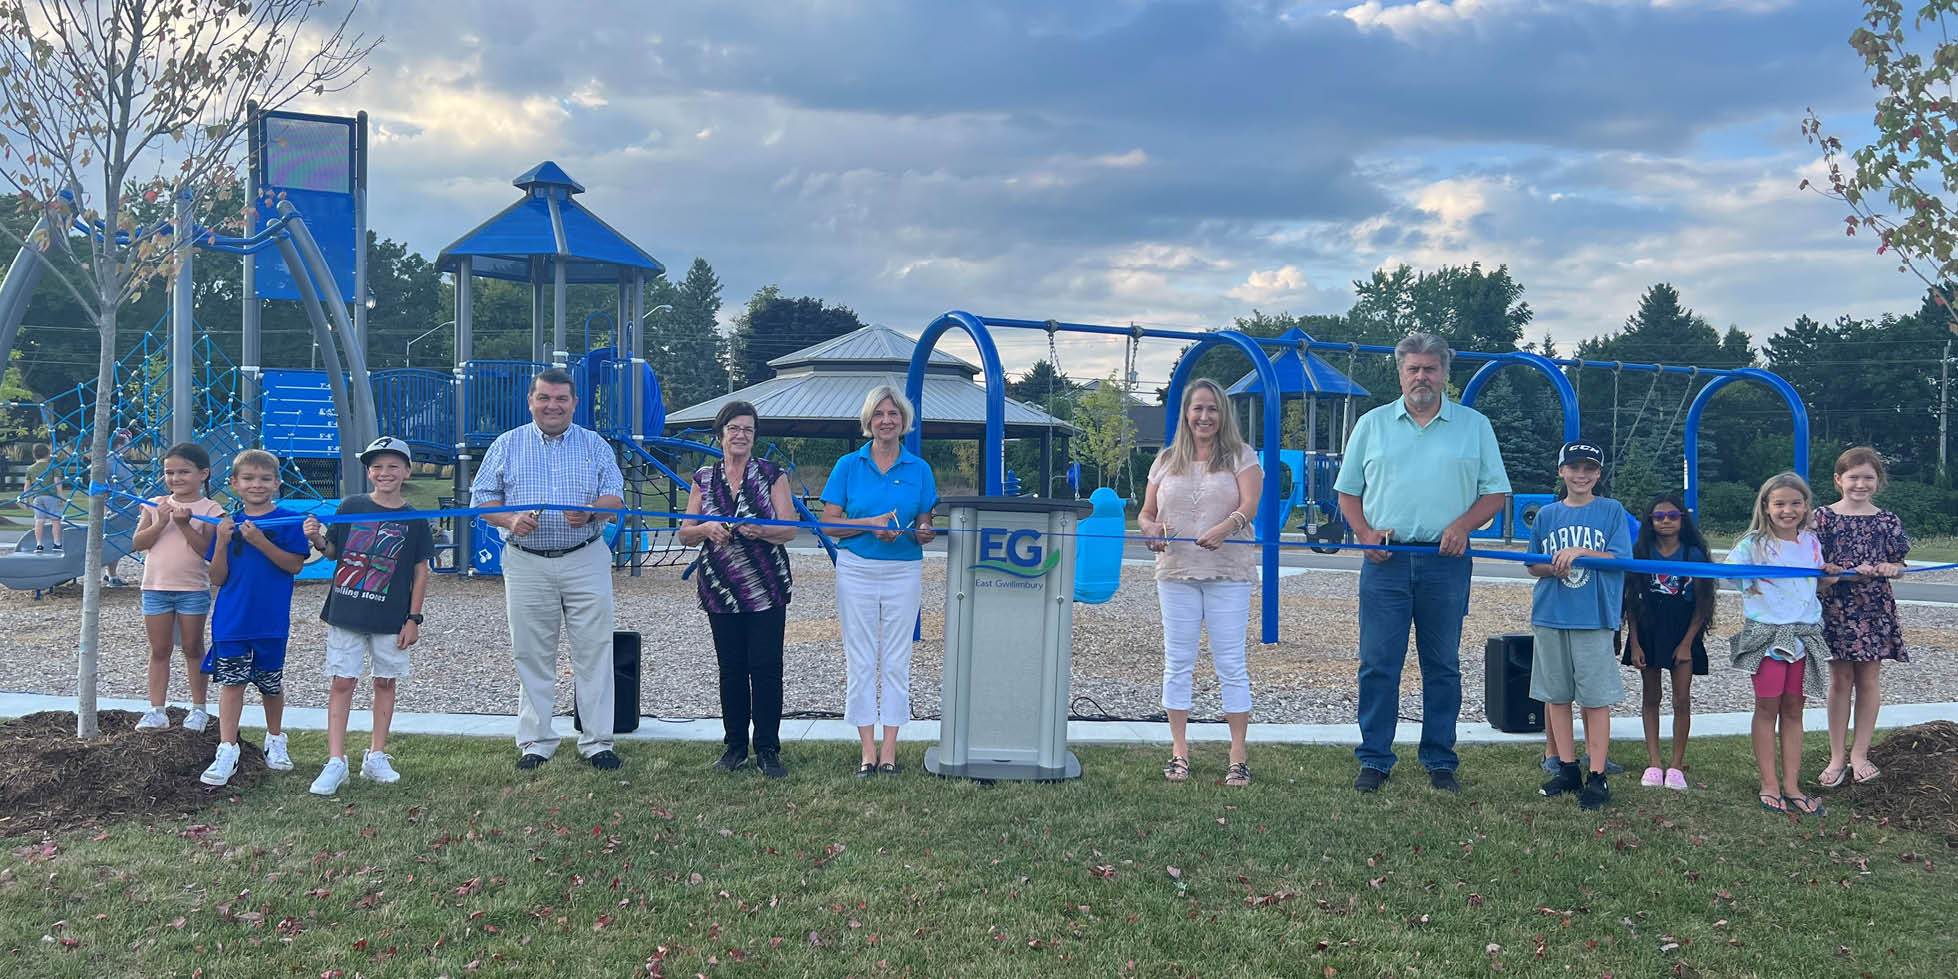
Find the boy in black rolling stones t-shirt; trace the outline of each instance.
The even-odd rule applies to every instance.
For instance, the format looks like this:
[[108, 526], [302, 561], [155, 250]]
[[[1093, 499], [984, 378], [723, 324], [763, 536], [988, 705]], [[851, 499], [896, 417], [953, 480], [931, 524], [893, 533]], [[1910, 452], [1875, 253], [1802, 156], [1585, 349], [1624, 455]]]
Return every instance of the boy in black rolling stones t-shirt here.
[[[360, 769], [361, 777], [387, 785], [399, 780], [386, 749], [398, 681], [410, 675], [409, 649], [418, 639], [434, 544], [426, 519], [379, 519], [325, 526], [309, 516], [303, 529], [314, 547], [338, 562], [321, 618], [329, 625], [324, 666], [331, 684], [329, 704], [329, 759], [309, 791], [320, 796], [333, 796], [349, 777], [344, 747], [353, 694], [365, 666], [371, 660], [373, 681], [373, 737]], [[401, 494], [413, 459], [407, 444], [385, 435], [369, 445], [359, 456], [375, 491], [345, 499], [337, 512], [342, 515], [412, 512]]]

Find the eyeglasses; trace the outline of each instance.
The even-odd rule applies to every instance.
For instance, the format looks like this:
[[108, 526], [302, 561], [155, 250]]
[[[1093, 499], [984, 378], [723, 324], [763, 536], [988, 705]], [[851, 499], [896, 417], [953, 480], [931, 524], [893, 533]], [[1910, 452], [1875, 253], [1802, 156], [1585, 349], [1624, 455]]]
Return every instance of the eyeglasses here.
[[753, 435], [755, 431], [754, 427], [744, 426], [737, 426], [731, 425], [724, 428], [724, 433], [731, 435], [735, 434], [748, 435]]
[[1655, 521], [1666, 520], [1680, 520], [1684, 515], [1682, 511], [1674, 510], [1666, 511], [1654, 511], [1650, 514], [1650, 518]]

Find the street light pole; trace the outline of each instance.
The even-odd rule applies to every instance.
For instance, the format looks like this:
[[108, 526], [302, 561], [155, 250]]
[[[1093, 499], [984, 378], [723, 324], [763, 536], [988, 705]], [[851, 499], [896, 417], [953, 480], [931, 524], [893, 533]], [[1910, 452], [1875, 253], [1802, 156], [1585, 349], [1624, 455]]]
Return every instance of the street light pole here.
[[413, 344], [429, 337], [445, 329], [455, 325], [456, 321], [452, 319], [429, 330], [414, 338], [407, 341], [404, 350], [404, 365], [412, 367], [412, 348]]

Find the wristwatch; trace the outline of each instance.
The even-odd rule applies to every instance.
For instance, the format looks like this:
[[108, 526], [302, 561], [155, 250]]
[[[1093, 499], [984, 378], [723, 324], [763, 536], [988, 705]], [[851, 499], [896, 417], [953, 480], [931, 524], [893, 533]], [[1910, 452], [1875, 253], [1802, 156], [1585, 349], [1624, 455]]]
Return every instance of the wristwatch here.
[[425, 618], [422, 613], [414, 613], [412, 612], [406, 615], [406, 620], [414, 623], [419, 626], [424, 624]]

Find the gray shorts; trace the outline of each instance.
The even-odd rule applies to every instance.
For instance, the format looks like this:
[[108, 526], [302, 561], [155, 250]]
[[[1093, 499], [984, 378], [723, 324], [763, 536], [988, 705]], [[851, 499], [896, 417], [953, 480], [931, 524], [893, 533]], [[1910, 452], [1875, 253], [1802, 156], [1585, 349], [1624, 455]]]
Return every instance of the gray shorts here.
[[1535, 626], [1530, 691], [1530, 697], [1546, 704], [1573, 704], [1587, 708], [1610, 707], [1622, 701], [1625, 691], [1619, 662], [1614, 652], [1614, 631], [1606, 629], [1565, 629]]

